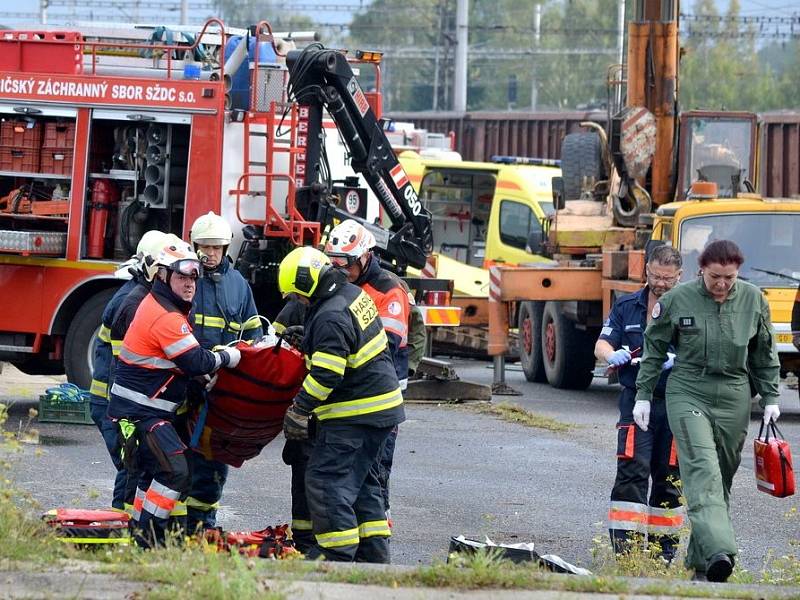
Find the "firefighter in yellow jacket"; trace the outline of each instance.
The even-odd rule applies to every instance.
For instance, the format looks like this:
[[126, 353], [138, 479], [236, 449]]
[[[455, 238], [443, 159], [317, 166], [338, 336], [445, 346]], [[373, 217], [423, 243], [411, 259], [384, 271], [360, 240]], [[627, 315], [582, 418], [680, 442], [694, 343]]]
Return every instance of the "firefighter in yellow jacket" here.
[[374, 303], [364, 291], [347, 281], [344, 273], [332, 267], [327, 256], [312, 247], [302, 247], [290, 252], [279, 265], [279, 291], [308, 305], [304, 328], [303, 351], [310, 360], [310, 371], [284, 420], [284, 431], [288, 439], [306, 439], [309, 435], [309, 419], [317, 421], [306, 474], [306, 490], [316, 544], [307, 554], [309, 558], [324, 556], [327, 560], [389, 563], [388, 539], [391, 534], [386, 517], [378, 474], [380, 453], [393, 427], [404, 420], [403, 400], [398, 379], [388, 351], [387, 337]]

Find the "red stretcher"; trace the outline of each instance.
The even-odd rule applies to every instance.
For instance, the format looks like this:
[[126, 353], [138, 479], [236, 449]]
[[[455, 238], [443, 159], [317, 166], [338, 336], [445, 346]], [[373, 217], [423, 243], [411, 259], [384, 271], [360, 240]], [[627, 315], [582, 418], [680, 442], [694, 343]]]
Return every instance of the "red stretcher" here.
[[239, 468], [244, 461], [254, 457], [281, 432], [285, 413], [298, 391], [307, 372], [302, 354], [284, 344], [267, 347], [255, 347], [241, 342], [236, 346], [241, 352], [241, 360], [236, 369], [221, 369], [216, 383], [209, 393], [206, 405], [194, 418], [191, 424], [193, 448], [202, 453], [206, 459], [218, 461]]

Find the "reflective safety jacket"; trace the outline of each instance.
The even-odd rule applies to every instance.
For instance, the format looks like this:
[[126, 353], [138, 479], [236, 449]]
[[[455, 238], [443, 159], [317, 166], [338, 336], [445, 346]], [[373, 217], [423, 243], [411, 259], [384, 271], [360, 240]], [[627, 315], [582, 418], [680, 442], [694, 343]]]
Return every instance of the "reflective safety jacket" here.
[[227, 363], [227, 357], [202, 348], [193, 334], [187, 318], [192, 305], [178, 298], [165, 283], [157, 279], [150, 293], [142, 301], [124, 338], [110, 393], [109, 416], [113, 418], [126, 418], [133, 421], [151, 417], [170, 418], [184, 400], [186, 384], [189, 377], [211, 373]]
[[309, 357], [310, 369], [295, 400], [296, 404], [314, 413], [321, 423], [333, 419], [378, 427], [389, 427], [404, 421], [403, 401], [398, 379], [388, 351], [387, 336], [380, 319], [375, 304], [366, 292], [351, 283], [343, 282], [329, 294], [313, 302], [308, 311], [304, 329], [303, 352]]
[[137, 284], [137, 280], [133, 279], [124, 283], [112, 297], [104, 309], [101, 319], [101, 326], [96, 338], [93, 351], [93, 371], [90, 389], [90, 394], [98, 399], [108, 399], [108, 385], [110, 378], [110, 373], [113, 356], [118, 353], [121, 346], [121, 339], [113, 340], [111, 333], [111, 325], [120, 305], [128, 294]]
[[263, 335], [251, 288], [239, 272], [233, 268], [226, 255], [214, 271], [205, 272], [203, 277], [197, 281], [197, 290], [193, 303], [193, 314], [190, 320], [194, 327], [194, 333], [203, 348], [210, 349], [218, 345], [225, 345], [240, 338], [240, 332], [243, 340], [258, 339]]
[[377, 307], [380, 318], [387, 335], [390, 353], [398, 378], [402, 382], [408, 378], [408, 341], [410, 310], [408, 294], [400, 279], [394, 274], [382, 268], [377, 257], [371, 255], [368, 263], [361, 275], [354, 283], [365, 291], [372, 299]]

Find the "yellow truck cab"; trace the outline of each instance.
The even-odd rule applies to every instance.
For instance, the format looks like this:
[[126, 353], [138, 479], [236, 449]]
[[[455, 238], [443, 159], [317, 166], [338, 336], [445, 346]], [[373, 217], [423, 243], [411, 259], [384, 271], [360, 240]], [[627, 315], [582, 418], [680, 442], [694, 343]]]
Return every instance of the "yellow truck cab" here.
[[495, 162], [473, 162], [424, 156], [408, 150], [400, 154], [399, 159], [425, 207], [431, 212], [433, 220], [434, 251], [441, 256], [475, 267], [487, 267], [496, 263], [511, 265], [544, 260], [525, 251], [529, 233], [536, 222], [553, 213], [552, 192], [552, 178], [562, 175], [557, 161], [516, 157], [495, 157]]
[[652, 239], [663, 240], [679, 250], [683, 256], [684, 266], [682, 280], [686, 281], [696, 276], [698, 271], [697, 259], [704, 246], [710, 241], [729, 238], [739, 245], [746, 260], [740, 270], [740, 278], [760, 287], [769, 301], [772, 321], [776, 332], [776, 341], [783, 371], [797, 371], [800, 366], [800, 354], [792, 343], [791, 314], [800, 279], [800, 256], [796, 250], [800, 245], [800, 200], [782, 199], [765, 199], [755, 194], [739, 194], [737, 198], [680, 201], [662, 205], [656, 211]]

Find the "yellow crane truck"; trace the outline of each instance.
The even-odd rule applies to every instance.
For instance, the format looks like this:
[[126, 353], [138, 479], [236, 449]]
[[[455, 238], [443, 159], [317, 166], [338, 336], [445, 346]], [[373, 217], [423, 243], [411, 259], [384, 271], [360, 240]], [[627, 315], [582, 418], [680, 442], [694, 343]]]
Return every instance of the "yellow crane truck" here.
[[625, 84], [625, 107], [610, 111], [608, 130], [586, 122], [587, 132], [568, 135], [563, 142], [561, 162], [562, 177], [553, 180], [554, 214], [540, 227], [532, 226], [527, 243], [532, 255], [547, 256], [551, 261], [519, 268], [493, 267], [488, 305], [489, 353], [495, 356], [495, 383], [503, 385], [503, 357], [507, 351], [509, 327], [518, 327], [520, 360], [527, 379], [562, 388], [584, 389], [591, 383], [594, 366], [593, 345], [616, 294], [638, 290], [643, 284], [646, 246], [665, 242], [679, 249], [684, 259], [684, 281], [697, 275], [697, 255], [710, 240], [731, 239], [741, 246], [746, 258], [740, 276], [761, 287], [770, 303], [783, 372], [798, 370], [800, 355], [791, 343], [791, 310], [800, 277], [800, 257], [795, 250], [800, 242], [800, 200], [763, 198], [757, 194], [759, 165], [758, 154], [760, 134], [755, 114], [739, 112], [703, 111], [679, 112], [677, 0], [644, 0], [636, 5], [634, 20], [630, 22], [627, 67], [614, 71], [609, 83]]

